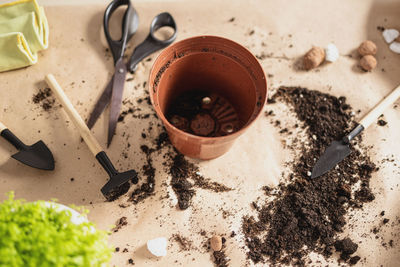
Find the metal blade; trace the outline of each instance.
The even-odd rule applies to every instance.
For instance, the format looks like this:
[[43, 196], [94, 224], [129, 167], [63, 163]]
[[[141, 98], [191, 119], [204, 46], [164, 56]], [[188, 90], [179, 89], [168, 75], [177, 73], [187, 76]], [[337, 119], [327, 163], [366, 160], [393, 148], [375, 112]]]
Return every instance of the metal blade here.
[[31, 146], [28, 146], [27, 149], [21, 151], [11, 156], [22, 163], [35, 168], [46, 170], [54, 170], [54, 160], [53, 156], [51, 152], [45, 144], [41, 140]]
[[113, 136], [114, 135], [120, 112], [120, 108], [122, 103], [122, 99], [125, 79], [127, 70], [122, 58], [120, 58], [117, 62], [115, 66], [115, 73], [113, 79], [113, 85], [111, 101], [111, 105], [109, 122], [108, 133], [108, 142], [107, 146], [109, 147], [111, 143]]
[[342, 141], [333, 141], [332, 143], [325, 151], [319, 159], [313, 168], [311, 178], [315, 178], [320, 176], [332, 169], [340, 162], [350, 154], [351, 152], [349, 145], [345, 143]]
[[113, 76], [110, 82], [109, 82], [96, 104], [91, 114], [87, 123], [88, 128], [91, 129], [101, 114], [105, 109], [109, 103], [111, 98], [112, 92], [113, 80]]

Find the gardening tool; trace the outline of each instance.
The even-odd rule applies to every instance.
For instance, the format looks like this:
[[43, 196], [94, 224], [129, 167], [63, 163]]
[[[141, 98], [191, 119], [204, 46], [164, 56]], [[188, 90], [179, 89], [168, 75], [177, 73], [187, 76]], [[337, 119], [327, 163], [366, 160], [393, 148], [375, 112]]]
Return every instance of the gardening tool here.
[[92, 134], [87, 126], [83, 120], [75, 109], [70, 101], [61, 88], [52, 74], [48, 74], [45, 79], [49, 86], [53, 91], [58, 100], [62, 103], [62, 105], [70, 118], [78, 129], [82, 137], [88, 146], [91, 151], [110, 177], [110, 179], [101, 189], [101, 191], [108, 200], [110, 196], [112, 196], [114, 192], [118, 191], [119, 187], [123, 185], [130, 180], [134, 183], [138, 182], [137, 176], [137, 172], [134, 170], [127, 171], [120, 174], [115, 168], [112, 163], [95, 138]]
[[47, 170], [54, 170], [54, 160], [53, 156], [51, 152], [42, 140], [39, 141], [33, 145], [29, 146], [25, 144], [16, 136], [3, 124], [0, 121], [0, 135], [15, 147], [19, 152], [11, 156], [15, 159], [28, 166], [40, 169]]
[[[124, 64], [123, 57], [125, 51], [127, 42], [135, 33], [138, 27], [139, 20], [136, 12], [129, 0], [113, 0], [105, 10], [103, 23], [105, 35], [113, 56], [115, 68], [114, 74], [111, 80], [106, 87], [95, 106], [89, 118], [87, 125], [91, 129], [99, 117], [111, 100], [108, 130], [108, 139], [107, 146], [109, 146], [114, 135], [121, 107], [124, 84], [127, 70], [134, 72], [139, 62], [144, 58], [152, 53], [169, 45], [176, 39], [176, 25], [172, 16], [168, 13], [162, 13], [156, 16], [153, 20], [150, 27], [150, 33], [144, 41], [136, 47], [131, 57], [127, 66]], [[110, 17], [115, 10], [122, 5], [127, 5], [122, 24], [122, 36], [120, 40], [113, 40], [110, 35], [109, 24]], [[163, 27], [171, 27], [174, 31], [173, 35], [168, 40], [161, 40], [155, 37], [154, 32]]]
[[311, 178], [315, 178], [320, 176], [324, 174], [333, 168], [341, 161], [349, 155], [351, 151], [350, 146], [350, 141], [360, 134], [363, 130], [367, 128], [382, 114], [385, 109], [396, 101], [400, 96], [400, 86], [395, 89], [387, 96], [372, 110], [359, 122], [358, 126], [353, 129], [350, 133], [342, 138], [342, 140], [337, 141], [333, 141], [332, 143], [326, 150], [319, 159], [313, 168]]

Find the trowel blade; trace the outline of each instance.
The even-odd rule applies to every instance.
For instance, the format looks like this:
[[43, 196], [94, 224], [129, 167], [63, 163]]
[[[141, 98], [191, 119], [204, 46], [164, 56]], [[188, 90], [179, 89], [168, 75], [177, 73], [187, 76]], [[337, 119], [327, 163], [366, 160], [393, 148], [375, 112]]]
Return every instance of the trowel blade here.
[[332, 143], [325, 151], [319, 159], [313, 168], [311, 178], [316, 178], [326, 173], [333, 168], [351, 153], [351, 150], [348, 144], [347, 144], [342, 141], [333, 141]]
[[51, 152], [45, 144], [41, 141], [38, 142], [26, 148], [11, 156], [15, 159], [28, 166], [44, 170], [54, 170], [54, 160], [53, 156]]

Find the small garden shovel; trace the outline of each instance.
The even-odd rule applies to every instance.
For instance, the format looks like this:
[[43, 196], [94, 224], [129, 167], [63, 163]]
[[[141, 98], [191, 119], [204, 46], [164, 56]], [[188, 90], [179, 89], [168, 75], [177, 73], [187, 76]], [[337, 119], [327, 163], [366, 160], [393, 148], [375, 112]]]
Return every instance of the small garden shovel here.
[[325, 151], [319, 159], [313, 168], [311, 178], [315, 178], [320, 176], [324, 174], [333, 168], [351, 153], [351, 150], [349, 145], [351, 140], [352, 140], [357, 136], [365, 129], [369, 127], [383, 112], [383, 111], [397, 100], [400, 96], [400, 86], [398, 86], [361, 120], [356, 128], [355, 128], [347, 135], [342, 138], [342, 140], [337, 141], [333, 141], [329, 147]]
[[11, 156], [15, 159], [28, 166], [44, 170], [54, 170], [54, 160], [53, 156], [51, 152], [45, 144], [45, 143], [41, 140], [30, 146], [25, 144], [16, 136], [3, 124], [0, 121], [0, 135], [15, 147], [19, 152]]

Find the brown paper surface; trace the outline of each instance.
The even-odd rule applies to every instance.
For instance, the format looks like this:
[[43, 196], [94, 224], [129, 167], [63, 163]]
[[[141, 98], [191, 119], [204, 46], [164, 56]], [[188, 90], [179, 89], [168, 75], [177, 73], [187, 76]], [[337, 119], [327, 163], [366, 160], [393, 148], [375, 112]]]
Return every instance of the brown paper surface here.
[[[123, 216], [128, 217], [128, 225], [110, 236], [110, 242], [121, 251], [114, 255], [112, 263], [118, 266], [126, 266], [131, 257], [137, 266], [212, 266], [212, 255], [201, 247], [208, 240], [199, 233], [204, 229], [209, 237], [214, 233], [228, 235], [233, 231], [239, 233], [227, 241], [227, 255], [231, 260], [231, 266], [252, 266], [246, 258], [243, 236], [240, 230], [242, 215], [254, 214], [249, 204], [263, 194], [261, 186], [278, 184], [285, 169], [284, 164], [292, 159], [292, 153], [282, 146], [283, 138], [266, 117], [261, 116], [247, 132], [239, 138], [228, 153], [215, 160], [198, 162], [204, 175], [235, 189], [225, 193], [215, 193], [199, 189], [193, 199], [194, 207], [183, 211], [176, 209], [176, 197], [169, 184], [170, 178], [161, 165], [162, 155], [154, 159], [156, 168], [156, 194], [137, 205], [130, 204], [127, 208], [120, 208], [118, 204], [127, 203], [127, 195], [112, 203], [105, 202], [99, 190], [108, 178], [79, 136], [77, 131], [61, 108], [54, 108], [48, 113], [32, 102], [32, 96], [45, 87], [44, 76], [48, 73], [53, 73], [83, 118], [87, 118], [94, 104], [113, 72], [112, 58], [107, 53], [101, 25], [105, 6], [60, 6], [46, 7], [50, 28], [50, 48], [40, 53], [38, 65], [0, 74], [0, 120], [25, 142], [30, 144], [41, 139], [47, 143], [55, 156], [56, 168], [53, 172], [41, 171], [24, 166], [9, 157], [16, 150], [4, 140], [0, 140], [0, 199], [5, 199], [4, 193], [14, 189], [17, 198], [24, 198], [30, 201], [56, 198], [63, 204], [85, 205], [90, 211], [89, 219], [105, 230]], [[151, 19], [160, 12], [169, 11], [175, 18], [179, 29], [178, 40], [201, 34], [217, 35], [229, 38], [246, 46], [254, 55], [274, 53], [260, 62], [267, 74], [273, 74], [268, 79], [269, 95], [281, 85], [303, 86], [340, 96], [344, 94], [355, 110], [360, 109], [359, 120], [400, 82], [400, 56], [391, 52], [376, 27], [400, 27], [400, 1], [336, 1], [286, 0], [279, 1], [136, 1], [135, 6], [140, 17], [140, 28], [130, 43], [128, 53], [147, 36]], [[364, 144], [373, 146], [371, 154], [374, 162], [379, 163], [385, 158], [391, 158], [395, 161], [380, 164], [380, 170], [374, 174], [370, 184], [377, 198], [359, 210], [351, 212], [349, 222], [356, 226], [343, 232], [359, 243], [358, 254], [362, 259], [361, 266], [398, 266], [400, 259], [400, 245], [399, 224], [382, 228], [381, 234], [385, 241], [394, 240], [394, 248], [384, 248], [370, 231], [381, 222], [378, 215], [383, 209], [391, 222], [398, 221], [400, 214], [398, 200], [400, 196], [399, 178], [400, 145], [398, 141], [400, 130], [400, 110], [392, 107], [385, 111], [386, 127], [380, 127], [374, 124], [364, 132]], [[148, 127], [149, 120], [140, 120], [126, 116], [124, 123], [119, 123], [112, 145], [106, 151], [119, 170], [139, 169], [146, 163], [143, 155], [138, 148], [156, 137], [156, 133], [145, 140], [140, 136], [143, 129]], [[336, 43], [341, 55], [338, 61], [309, 72], [297, 71], [294, 66], [298, 60], [312, 45], [325, 46], [331, 42]], [[167, 257], [157, 259], [148, 254], [145, 245], [147, 240], [162, 236], [168, 238], [177, 233], [193, 241], [193, 250], [182, 252], [175, 241], [169, 241]], [[352, 54], [361, 42], [367, 38], [378, 44], [378, 67], [371, 73], [361, 72], [357, 66], [358, 58], [346, 56]], [[134, 101], [144, 94], [142, 84], [147, 80], [155, 54], [150, 60], [140, 64], [136, 73], [127, 76], [133, 80], [125, 84], [124, 98]], [[92, 131], [104, 148], [106, 143], [107, 116], [102, 116]], [[282, 119], [294, 119], [286, 110], [273, 107]], [[152, 109], [145, 102], [139, 105], [145, 111]], [[224, 220], [221, 210], [227, 210], [231, 214]], [[329, 261], [330, 266], [338, 265], [337, 260]], [[123, 248], [128, 248], [129, 252], [122, 253]], [[325, 261], [316, 255], [315, 260]]]

